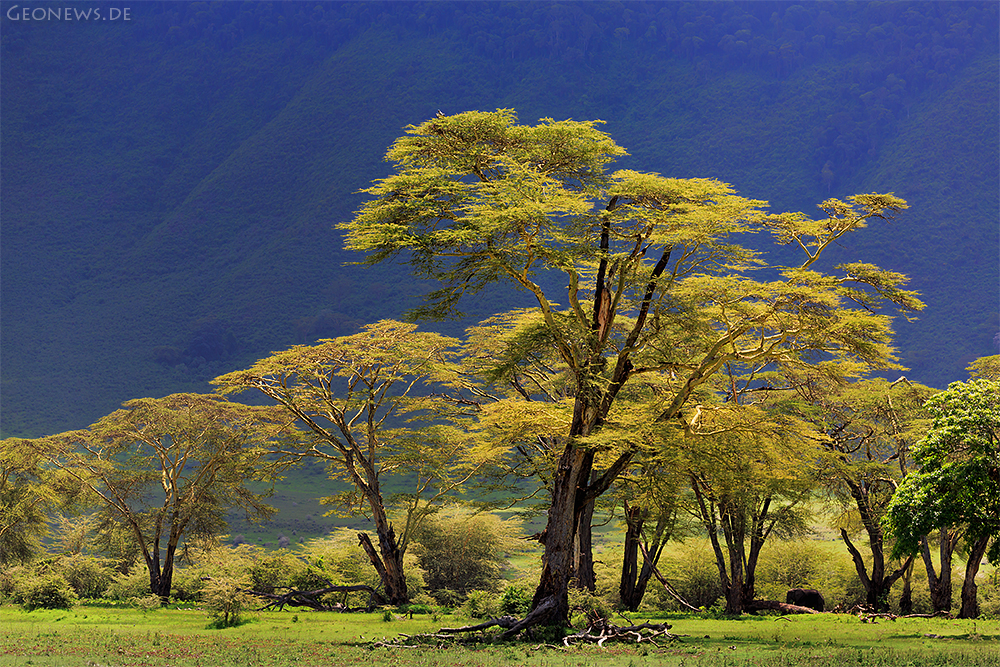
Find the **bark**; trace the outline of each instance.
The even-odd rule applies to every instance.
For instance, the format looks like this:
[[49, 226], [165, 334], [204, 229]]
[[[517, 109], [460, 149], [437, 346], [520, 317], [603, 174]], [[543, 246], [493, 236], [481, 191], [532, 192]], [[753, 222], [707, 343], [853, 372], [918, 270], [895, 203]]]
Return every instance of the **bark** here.
[[[391, 604], [404, 604], [408, 598], [406, 583], [401, 562], [401, 556], [392, 535], [392, 530], [390, 525], [388, 535], [379, 534], [379, 539], [382, 555], [376, 550], [369, 536], [365, 533], [358, 533], [359, 543], [365, 551], [385, 588], [385, 596]], [[386, 546], [390, 546], [388, 556], [386, 552]]]
[[720, 501], [720, 516], [729, 558], [729, 586], [726, 590], [726, 613], [732, 615], [741, 615], [744, 610], [744, 595], [746, 582], [744, 565], [746, 561], [745, 554], [745, 513], [742, 507], [737, 507], [735, 503]]
[[578, 588], [588, 590], [592, 592], [596, 591], [596, 577], [594, 566], [592, 539], [592, 522], [594, 510], [594, 503], [592, 502], [584, 506], [583, 510], [577, 515], [577, 528], [575, 566], [574, 578]]
[[931, 556], [928, 541], [926, 536], [921, 539], [921, 554], [925, 564], [933, 611], [950, 611], [952, 607], [952, 556], [958, 541], [959, 533], [950, 531], [946, 528], [941, 528], [939, 532], [940, 541], [939, 545], [940, 573], [936, 573]]
[[990, 535], [977, 538], [971, 545], [961, 593], [961, 606], [958, 618], [978, 618], [979, 612], [977, 593], [978, 586], [974, 581], [990, 540]]
[[[552, 497], [545, 534], [545, 548], [542, 571], [532, 602], [532, 611], [521, 623], [539, 624], [568, 626], [569, 618], [568, 588], [570, 579], [574, 572], [575, 541], [577, 524], [576, 503], [577, 490], [580, 484], [585, 452], [569, 443], [561, 455], [554, 478]], [[515, 631], [509, 630], [509, 637], [529, 625], [524, 625]]]
[[[602, 391], [591, 384], [596, 368], [608, 361], [602, 356], [615, 312], [604, 305], [607, 288], [605, 278], [608, 267], [607, 256], [601, 259], [596, 283], [594, 311], [591, 325], [593, 340], [583, 359], [577, 358], [566, 344], [560, 347], [565, 360], [575, 373], [576, 393], [573, 416], [567, 440], [552, 480], [552, 497], [545, 534], [545, 548], [542, 571], [532, 602], [532, 610], [522, 622], [504, 633], [508, 638], [533, 625], [569, 625], [568, 591], [570, 579], [576, 574], [581, 514], [607, 489], [630, 462], [633, 453], [625, 453], [599, 477], [591, 480], [593, 454], [578, 447], [578, 439], [598, 430], [633, 368], [629, 356], [641, 333], [660, 278], [669, 262], [672, 248], [666, 247], [651, 274], [635, 322], [618, 355], [608, 385]], [[607, 249], [610, 230], [609, 223], [606, 218], [602, 224], [602, 248]], [[687, 385], [674, 400], [677, 406], [683, 404], [692, 389]], [[673, 406], [663, 418], [672, 418], [678, 408]], [[617, 203], [617, 196], [608, 203], [608, 210], [613, 210]], [[590, 545], [585, 535], [583, 547]], [[589, 532], [589, 520], [584, 530]]]
[[[581, 493], [579, 489], [577, 493], [576, 524], [576, 534], [574, 546], [574, 555], [573, 570], [571, 577], [575, 582], [576, 588], [588, 590], [592, 592], [596, 590], [596, 575], [594, 569], [592, 538], [592, 522], [595, 509], [596, 497], [590, 497], [585, 493]], [[591, 476], [593, 465], [593, 452], [588, 452], [585, 459], [581, 479], [586, 479]]]

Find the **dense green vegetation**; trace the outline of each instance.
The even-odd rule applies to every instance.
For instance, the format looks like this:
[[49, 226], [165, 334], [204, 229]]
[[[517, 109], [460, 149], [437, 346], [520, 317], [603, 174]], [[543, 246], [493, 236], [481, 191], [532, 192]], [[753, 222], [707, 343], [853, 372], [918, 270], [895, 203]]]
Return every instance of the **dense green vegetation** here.
[[[631, 4], [365, 3], [266, 4], [142, 3], [129, 23], [6, 23], [3, 35], [3, 229], [2, 434], [37, 436], [90, 423], [130, 397], [205, 390], [207, 380], [296, 342], [352, 332], [362, 324], [400, 315], [418, 289], [389, 267], [376, 272], [347, 268], [334, 223], [349, 219], [359, 190], [384, 173], [378, 157], [404, 124], [445, 112], [515, 106], [524, 118], [601, 118], [631, 156], [620, 161], [671, 176], [720, 178], [748, 197], [766, 196], [777, 210], [809, 210], [828, 195], [891, 190], [913, 206], [901, 223], [846, 248], [910, 275], [929, 307], [916, 323], [897, 323], [904, 363], [923, 384], [944, 388], [971, 359], [990, 353], [995, 328], [997, 157], [997, 9], [995, 3], [754, 3]], [[507, 296], [493, 295], [479, 318], [518, 304]]]

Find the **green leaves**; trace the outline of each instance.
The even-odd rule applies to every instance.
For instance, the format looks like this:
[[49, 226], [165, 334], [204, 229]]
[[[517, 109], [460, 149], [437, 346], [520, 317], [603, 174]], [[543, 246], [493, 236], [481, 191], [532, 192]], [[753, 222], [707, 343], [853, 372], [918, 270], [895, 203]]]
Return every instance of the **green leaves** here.
[[[974, 538], [1000, 537], [1000, 381], [977, 379], [967, 382], [952, 383], [949, 388], [928, 400], [927, 405], [934, 417], [933, 426], [913, 450], [913, 457], [921, 468], [905, 478], [893, 498], [884, 521], [885, 526], [898, 540], [895, 553], [913, 553], [918, 546], [920, 537], [938, 528], [967, 526], [968, 534]], [[991, 551], [991, 559], [997, 559], [1000, 549], [995, 541]]]

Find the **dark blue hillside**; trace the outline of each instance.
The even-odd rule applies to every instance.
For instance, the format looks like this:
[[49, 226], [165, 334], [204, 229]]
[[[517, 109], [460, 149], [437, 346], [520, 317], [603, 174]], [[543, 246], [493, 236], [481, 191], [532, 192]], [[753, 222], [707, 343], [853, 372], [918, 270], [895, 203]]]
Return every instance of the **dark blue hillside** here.
[[[466, 3], [436, 3], [143, 3], [133, 8], [131, 23], [15, 23], [0, 15], [0, 139], [0, 317], [0, 429], [3, 435], [36, 435], [85, 426], [129, 398], [208, 389], [207, 380], [288, 345], [349, 333], [362, 323], [401, 315], [421, 290], [401, 267], [372, 269], [351, 266], [333, 224], [348, 219], [363, 199], [356, 192], [387, 172], [383, 152], [407, 124], [469, 109], [515, 108], [525, 123], [545, 117], [607, 120], [606, 130], [631, 153], [621, 165], [672, 176], [715, 176], [778, 210], [813, 211], [822, 198], [892, 190], [913, 207], [890, 228], [876, 227], [845, 243], [837, 262], [865, 259], [910, 275], [930, 306], [916, 323], [898, 324], [900, 354], [916, 380], [939, 387], [962, 377], [968, 360], [996, 352], [998, 263], [998, 5], [991, 3]], [[525, 302], [509, 289], [470, 304], [470, 317], [483, 317]], [[457, 334], [462, 322], [425, 325]]]

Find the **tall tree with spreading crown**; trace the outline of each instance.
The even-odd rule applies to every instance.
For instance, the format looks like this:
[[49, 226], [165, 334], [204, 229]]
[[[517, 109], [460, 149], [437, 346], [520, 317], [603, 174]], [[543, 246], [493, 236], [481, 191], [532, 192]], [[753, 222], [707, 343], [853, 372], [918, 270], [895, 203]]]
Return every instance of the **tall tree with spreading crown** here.
[[[739, 197], [726, 183], [704, 178], [677, 179], [630, 170], [607, 171], [613, 161], [627, 153], [592, 121], [542, 119], [537, 125], [521, 125], [512, 109], [441, 116], [408, 128], [386, 153], [396, 172], [363, 191], [372, 197], [343, 228], [349, 249], [367, 253], [370, 265], [397, 257], [410, 265], [415, 275], [441, 284], [413, 315], [439, 319], [456, 315], [461, 300], [495, 284], [510, 284], [533, 295], [555, 349], [572, 378], [573, 411], [552, 480], [543, 568], [530, 613], [506, 632], [508, 637], [537, 624], [567, 625], [575, 540], [590, 527], [579, 520], [631, 462], [637, 451], [627, 444], [605, 457], [607, 439], [590, 440], [604, 429], [624, 385], [645, 374], [662, 373], [669, 379], [654, 418], [660, 422], [684, 421], [694, 392], [727, 364], [753, 369], [776, 363], [790, 365], [821, 364], [835, 374], [841, 360], [853, 360], [852, 369], [894, 366], [889, 317], [876, 312], [887, 300], [905, 311], [922, 307], [914, 293], [901, 289], [906, 277], [862, 262], [839, 264], [828, 273], [816, 271], [816, 263], [837, 240], [875, 218], [888, 219], [907, 206], [892, 194], [867, 194], [822, 202], [823, 217], [817, 221], [799, 213], [767, 215], [766, 202]], [[796, 244], [806, 256], [796, 267], [769, 266], [758, 252], [734, 242], [732, 236], [770, 231], [781, 244]], [[564, 290], [548, 287], [555, 272], [562, 273]]]

